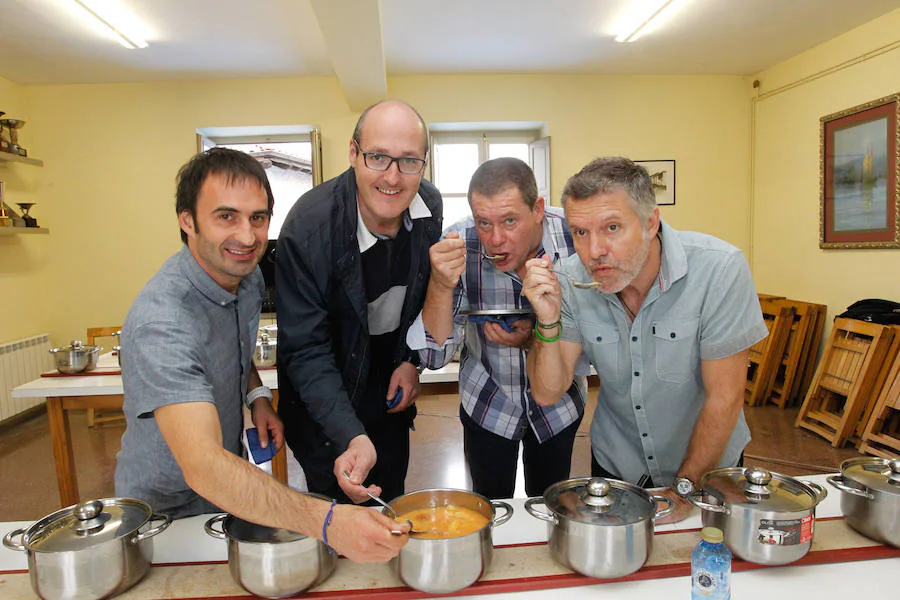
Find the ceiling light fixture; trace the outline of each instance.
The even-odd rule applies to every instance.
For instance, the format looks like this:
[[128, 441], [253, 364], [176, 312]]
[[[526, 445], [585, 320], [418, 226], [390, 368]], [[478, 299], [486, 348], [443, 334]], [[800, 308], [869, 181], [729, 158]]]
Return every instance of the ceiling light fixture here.
[[112, 6], [108, 3], [101, 4], [95, 1], [71, 0], [73, 4], [81, 8], [84, 12], [106, 28], [122, 46], [132, 49], [148, 48], [148, 42], [135, 32], [136, 27], [133, 22], [135, 19]]
[[656, 0], [655, 2], [649, 1], [634, 2], [626, 15], [620, 20], [620, 24], [615, 41], [623, 43], [636, 41], [654, 20], [658, 19], [663, 12], [676, 1], [674, 0]]

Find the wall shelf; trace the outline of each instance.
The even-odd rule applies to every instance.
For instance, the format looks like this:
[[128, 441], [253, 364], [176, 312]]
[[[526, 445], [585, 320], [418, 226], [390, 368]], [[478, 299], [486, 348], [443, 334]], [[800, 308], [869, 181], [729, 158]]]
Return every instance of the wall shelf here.
[[50, 229], [37, 227], [38, 228], [20, 227], [0, 227], [0, 236], [6, 235], [23, 234], [48, 234]]
[[43, 165], [43, 161], [39, 159], [27, 157], [23, 157], [12, 153], [0, 151], [0, 162], [15, 162], [27, 164], [42, 167]]

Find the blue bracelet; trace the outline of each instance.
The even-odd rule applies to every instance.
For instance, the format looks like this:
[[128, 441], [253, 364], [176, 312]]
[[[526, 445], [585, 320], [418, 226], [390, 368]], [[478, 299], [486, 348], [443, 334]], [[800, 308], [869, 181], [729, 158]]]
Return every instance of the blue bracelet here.
[[336, 500], [333, 500], [326, 516], [323, 524], [322, 533], [323, 541], [326, 546], [331, 554], [336, 554], [335, 550], [329, 545], [327, 535], [327, 529], [333, 517], [333, 512], [337, 502]]

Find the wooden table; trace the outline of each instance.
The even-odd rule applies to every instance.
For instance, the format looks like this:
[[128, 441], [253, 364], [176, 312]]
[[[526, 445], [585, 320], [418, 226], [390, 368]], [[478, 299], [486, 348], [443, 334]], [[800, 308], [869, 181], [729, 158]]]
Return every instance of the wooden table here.
[[[11, 393], [13, 398], [46, 398], [50, 434], [55, 461], [61, 507], [66, 507], [80, 502], [68, 411], [90, 409], [122, 409], [123, 389], [121, 374], [100, 375], [94, 374], [78, 376], [52, 377], [41, 377], [13, 389]], [[459, 365], [452, 363], [443, 369], [436, 371], [425, 371], [420, 379], [423, 384], [444, 384], [457, 381]], [[286, 448], [283, 447], [272, 460], [272, 474], [281, 482], [288, 483]], [[261, 369], [259, 373], [263, 383], [273, 390], [274, 402], [277, 408], [277, 375], [275, 369]], [[115, 359], [105, 354], [98, 363], [98, 371], [115, 365]]]

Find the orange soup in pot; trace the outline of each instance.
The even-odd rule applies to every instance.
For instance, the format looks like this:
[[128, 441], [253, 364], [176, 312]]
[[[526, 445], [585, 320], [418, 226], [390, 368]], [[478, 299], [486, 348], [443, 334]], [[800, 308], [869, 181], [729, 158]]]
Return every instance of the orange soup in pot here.
[[480, 530], [489, 523], [489, 518], [474, 510], [462, 507], [448, 505], [446, 506], [430, 507], [413, 510], [400, 515], [397, 520], [401, 521], [408, 520], [412, 522], [412, 529], [423, 532], [413, 534], [418, 539], [437, 539], [461, 537]]

